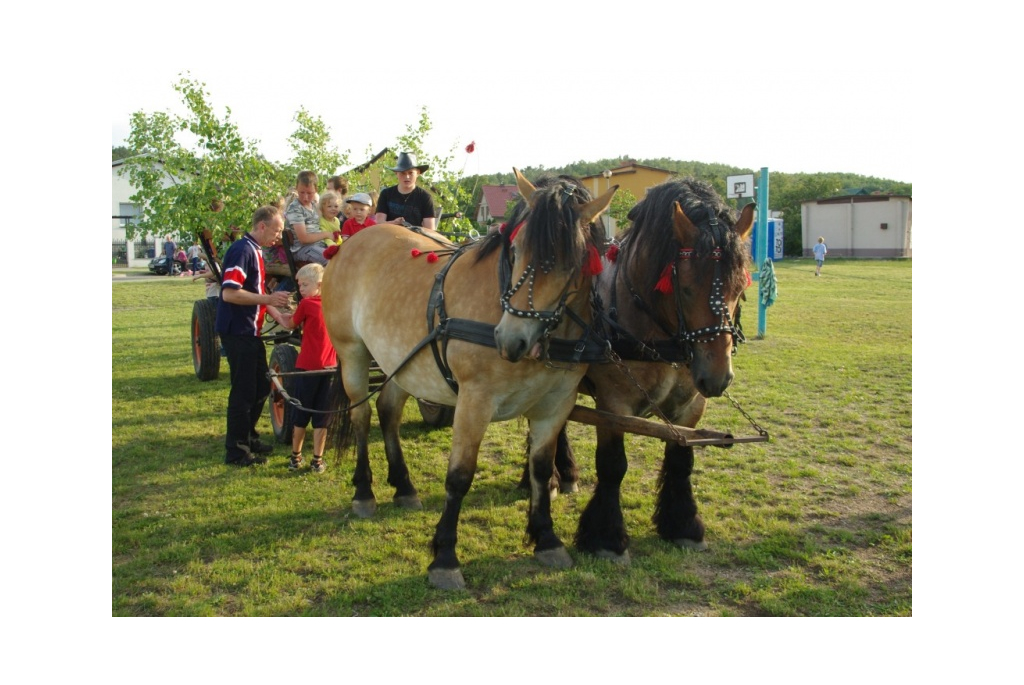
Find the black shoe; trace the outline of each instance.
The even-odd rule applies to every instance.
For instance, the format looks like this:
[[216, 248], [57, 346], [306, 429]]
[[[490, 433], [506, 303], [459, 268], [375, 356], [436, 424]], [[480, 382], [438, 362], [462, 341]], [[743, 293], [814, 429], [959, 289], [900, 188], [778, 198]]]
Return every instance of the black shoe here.
[[254, 453], [262, 455], [271, 454], [275, 448], [270, 444], [264, 443], [258, 438], [251, 438], [249, 444], [250, 450]]
[[242, 455], [234, 458], [226, 457], [225, 462], [226, 464], [240, 466], [249, 466], [259, 464], [264, 464], [268, 461], [266, 456], [249, 454], [251, 455]]

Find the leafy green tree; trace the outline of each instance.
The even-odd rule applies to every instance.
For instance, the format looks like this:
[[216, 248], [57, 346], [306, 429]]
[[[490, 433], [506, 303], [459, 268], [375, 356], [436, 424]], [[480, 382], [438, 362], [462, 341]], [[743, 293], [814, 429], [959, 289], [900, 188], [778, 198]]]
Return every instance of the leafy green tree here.
[[207, 228], [217, 243], [228, 241], [233, 226], [247, 230], [254, 210], [261, 205], [276, 203], [287, 189], [287, 177], [259, 153], [254, 142], [242, 138], [227, 109], [223, 117], [217, 115], [203, 84], [183, 76], [174, 88], [181, 96], [188, 111], [187, 117], [161, 112], [148, 115], [141, 111], [133, 114], [127, 143], [132, 153], [123, 168], [137, 191], [131, 198], [141, 209], [139, 220], [125, 228], [129, 239], [144, 235], [158, 236], [169, 234], [181, 240], [190, 240]]
[[302, 171], [309, 170], [316, 172], [322, 191], [326, 186], [326, 179], [333, 175], [343, 166], [348, 164], [348, 152], [340, 153], [331, 144], [331, 138], [329, 129], [320, 117], [312, 115], [301, 107], [295, 118], [299, 128], [288, 138], [293, 154], [292, 161], [283, 168], [284, 173], [293, 179]]
[[117, 161], [129, 157], [132, 153], [131, 149], [125, 146], [112, 146], [112, 161]]

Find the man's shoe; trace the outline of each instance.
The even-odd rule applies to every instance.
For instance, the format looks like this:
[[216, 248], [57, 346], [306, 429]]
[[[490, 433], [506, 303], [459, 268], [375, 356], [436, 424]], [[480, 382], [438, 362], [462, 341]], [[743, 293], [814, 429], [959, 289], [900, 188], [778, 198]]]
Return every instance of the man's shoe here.
[[314, 456], [310, 467], [312, 471], [317, 473], [321, 473], [325, 472], [327, 466], [325, 460], [319, 457]]
[[274, 449], [271, 444], [264, 443], [258, 438], [251, 438], [249, 444], [250, 450], [254, 453], [262, 455], [267, 455], [272, 453]]
[[230, 465], [243, 466], [250, 466], [258, 464], [264, 464], [268, 461], [266, 456], [249, 454], [233, 458], [226, 458], [225, 462]]
[[267, 462], [267, 457], [253, 454], [251, 446], [240, 442], [236, 445], [239, 452], [233, 455], [229, 454], [224, 458], [227, 464], [241, 466], [250, 466], [256, 464], [263, 464]]

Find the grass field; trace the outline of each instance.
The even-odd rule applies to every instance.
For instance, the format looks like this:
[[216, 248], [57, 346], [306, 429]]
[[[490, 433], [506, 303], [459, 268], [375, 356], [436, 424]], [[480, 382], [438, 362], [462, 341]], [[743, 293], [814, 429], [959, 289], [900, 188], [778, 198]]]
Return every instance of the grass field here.
[[[525, 454], [525, 423], [514, 421], [491, 425], [481, 450], [478, 473], [463, 508], [458, 549], [469, 589], [451, 594], [433, 590], [426, 581], [430, 539], [444, 503], [443, 483], [451, 431], [424, 427], [413, 402], [407, 406], [402, 443], [425, 510], [411, 513], [392, 506], [379, 431], [371, 445], [379, 509], [375, 520], [359, 520], [350, 514], [352, 456], [330, 457], [325, 474], [287, 471], [288, 448], [281, 445], [265, 466], [240, 469], [223, 465], [223, 429], [228, 384], [226, 359], [217, 381], [201, 382], [193, 374], [189, 343], [192, 304], [203, 296], [202, 286], [184, 279], [117, 284], [112, 287], [112, 615], [125, 616], [910, 616], [912, 610], [912, 261], [830, 259], [817, 279], [812, 260], [777, 262], [778, 300], [768, 311], [767, 336], [756, 341], [757, 308], [748, 304], [742, 321], [750, 339], [735, 356], [736, 380], [730, 393], [772, 436], [771, 442], [699, 449], [693, 481], [710, 548], [703, 553], [681, 551], [657, 538], [650, 521], [662, 444], [636, 435], [627, 440], [630, 468], [623, 485], [623, 509], [632, 539], [632, 564], [625, 568], [570, 550], [576, 567], [564, 572], [539, 567], [525, 542], [526, 498], [516, 487]], [[593, 486], [593, 430], [571, 423], [571, 436], [581, 468], [581, 491], [553, 501], [554, 528], [568, 544]], [[713, 400], [703, 426], [744, 435], [754, 434], [746, 419], [724, 399]], [[260, 432], [271, 434], [266, 418]]]

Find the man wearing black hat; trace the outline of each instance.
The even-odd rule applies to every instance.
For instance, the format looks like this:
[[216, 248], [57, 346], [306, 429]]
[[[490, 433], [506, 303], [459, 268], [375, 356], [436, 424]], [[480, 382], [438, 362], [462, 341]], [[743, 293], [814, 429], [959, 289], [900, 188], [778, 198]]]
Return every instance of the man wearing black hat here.
[[406, 222], [411, 225], [436, 230], [436, 214], [432, 196], [425, 190], [417, 186], [417, 179], [420, 174], [428, 169], [428, 165], [417, 165], [415, 154], [403, 152], [399, 154], [396, 166], [391, 168], [397, 175], [398, 185], [385, 188], [380, 194], [377, 203], [377, 212], [374, 217], [377, 224], [389, 223], [402, 225]]

